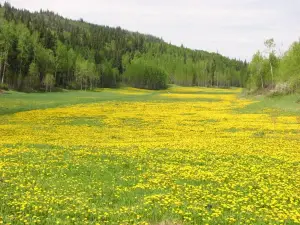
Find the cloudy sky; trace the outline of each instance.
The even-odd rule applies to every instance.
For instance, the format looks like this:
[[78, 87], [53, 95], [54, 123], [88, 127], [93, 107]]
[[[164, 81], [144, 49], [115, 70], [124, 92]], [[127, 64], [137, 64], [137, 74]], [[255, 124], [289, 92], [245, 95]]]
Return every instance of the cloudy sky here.
[[[277, 44], [279, 51], [283, 51], [287, 49], [290, 44], [300, 38], [300, 0], [188, 0], [87, 0], [83, 1], [65, 0], [10, 0], [9, 2], [14, 6], [18, 8], [25, 8], [30, 10], [49, 9], [69, 18], [76, 19], [82, 18], [86, 21], [102, 25], [117, 26], [133, 31], [137, 31], [154, 35], [162, 38], [166, 41], [178, 45], [183, 45], [190, 48], [218, 52], [229, 57], [250, 60], [254, 52], [264, 48], [263, 43], [265, 39], [273, 37]], [[2, 4], [5, 0], [0, 0]]]

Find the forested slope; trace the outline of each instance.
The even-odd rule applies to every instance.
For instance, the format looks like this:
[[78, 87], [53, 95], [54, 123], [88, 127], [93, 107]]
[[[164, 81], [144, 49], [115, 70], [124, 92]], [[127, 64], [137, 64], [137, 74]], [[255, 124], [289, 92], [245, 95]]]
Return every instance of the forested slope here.
[[[116, 87], [122, 82], [139, 87], [153, 89], [165, 88], [167, 83], [190, 86], [194, 85], [203, 86], [245, 86], [247, 79], [247, 63], [227, 58], [219, 54], [185, 48], [172, 45], [165, 42], [161, 39], [150, 35], [146, 35], [121, 29], [120, 27], [114, 28], [96, 25], [85, 22], [81, 19], [77, 21], [66, 19], [50, 11], [31, 12], [14, 8], [6, 2], [0, 9], [0, 70], [1, 86], [21, 90], [50, 90], [54, 87], [74, 89], [85, 89], [97, 87]], [[139, 71], [147, 71], [147, 75], [137, 72]], [[136, 68], [143, 68], [136, 72]]]

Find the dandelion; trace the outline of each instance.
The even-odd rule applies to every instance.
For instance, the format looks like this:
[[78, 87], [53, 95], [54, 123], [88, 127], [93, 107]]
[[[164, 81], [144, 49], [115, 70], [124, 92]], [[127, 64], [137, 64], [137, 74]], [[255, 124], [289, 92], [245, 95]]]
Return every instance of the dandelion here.
[[[171, 93], [158, 94], [159, 101], [139, 102], [106, 102], [24, 112], [3, 116], [7, 118], [0, 125], [1, 138], [0, 143], [1, 158], [0, 163], [0, 184], [1, 214], [0, 223], [9, 224], [33, 223], [50, 224], [55, 222], [80, 224], [93, 222], [95, 224], [153, 224], [157, 220], [170, 221], [174, 224], [223, 224], [224, 222], [232, 224], [282, 224], [286, 223], [297, 224], [300, 220], [299, 166], [300, 154], [299, 124], [295, 122], [295, 116], [284, 116], [276, 112], [276, 121], [270, 119], [271, 109], [258, 114], [237, 114], [236, 110], [248, 105], [251, 101], [237, 98], [238, 90], [219, 94], [218, 89], [180, 88], [172, 88]], [[166, 97], [171, 101], [160, 101]], [[192, 94], [186, 95], [187, 90]]]

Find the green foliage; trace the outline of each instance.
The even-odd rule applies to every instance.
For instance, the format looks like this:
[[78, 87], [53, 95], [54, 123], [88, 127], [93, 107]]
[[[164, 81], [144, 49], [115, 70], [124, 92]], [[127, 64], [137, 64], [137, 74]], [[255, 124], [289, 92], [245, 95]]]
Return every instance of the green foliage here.
[[3, 83], [4, 84], [0, 83], [0, 91], [3, 90], [8, 90], [8, 85]]
[[279, 74], [280, 72], [280, 77], [279, 81], [282, 82], [288, 82], [290, 89], [291, 92], [295, 92], [300, 90], [300, 42], [295, 42], [285, 54], [282, 59], [280, 63], [280, 69]]
[[43, 75], [46, 75], [46, 73], [52, 73], [54, 72], [54, 68], [55, 60], [53, 52], [51, 49], [45, 49], [43, 46], [39, 45], [38, 44], [36, 51], [37, 49], [36, 56], [37, 64], [40, 71]]
[[32, 62], [29, 67], [29, 69], [27, 79], [27, 85], [28, 89], [38, 89], [40, 84], [39, 71], [37, 64], [34, 62]]
[[111, 88], [117, 87], [117, 82], [119, 79], [119, 72], [115, 67], [114, 69], [111, 63], [112, 62], [106, 61], [101, 65], [100, 72], [101, 70], [101, 79], [102, 87], [113, 87]]
[[148, 65], [141, 62], [135, 62], [128, 66], [127, 70], [124, 75], [124, 78], [125, 82], [133, 86], [133, 87], [149, 89], [156, 90], [161, 89], [165, 89], [167, 86], [167, 76], [166, 72], [158, 67], [152, 65]]
[[78, 57], [76, 61], [75, 75], [77, 84], [80, 85], [81, 90], [82, 90], [84, 86], [85, 90], [86, 90], [88, 86], [92, 89], [95, 82], [97, 82], [98, 77], [96, 75], [96, 67], [94, 63], [84, 59], [82, 57]]
[[[244, 86], [247, 79], [247, 64], [237, 60], [232, 60], [217, 54], [193, 50], [168, 44], [162, 40], [153, 36], [130, 32], [119, 28], [112, 28], [90, 24], [83, 21], [73, 21], [62, 17], [52, 12], [43, 11], [32, 13], [28, 11], [15, 9], [7, 3], [1, 9], [3, 13], [0, 13], [0, 73], [1, 83], [6, 83], [11, 89], [25, 90], [42, 89], [42, 82], [32, 82], [29, 68], [34, 62], [39, 72], [39, 80], [43, 81], [47, 73], [54, 74], [56, 86], [62, 88], [91, 89], [95, 87], [118, 87], [125, 71], [129, 68], [131, 63], [138, 60], [147, 65], [154, 65], [167, 73], [167, 83], [190, 86], [215, 86], [219, 87]], [[145, 85], [154, 88], [165, 85], [152, 83], [158, 77], [150, 77]], [[158, 76], [156, 71], [152, 71], [153, 76]]]
[[249, 67], [250, 77], [248, 87], [249, 89], [253, 89], [261, 87], [262, 89], [264, 86], [264, 79], [262, 71], [263, 71], [263, 67], [264, 61], [263, 57], [259, 51], [253, 56], [251, 63], [250, 62]]
[[160, 43], [153, 43], [146, 46], [147, 52], [143, 54], [136, 54], [133, 60], [138, 59], [148, 64], [156, 65], [165, 70], [168, 76], [168, 83], [187, 86], [215, 86], [219, 87], [240, 86], [244, 86], [247, 79], [247, 64], [236, 60], [230, 60], [218, 54], [213, 54], [201, 51], [193, 51], [189, 49], [179, 48], [175, 46], [169, 45], [162, 46]]
[[47, 73], [44, 78], [43, 83], [45, 85], [46, 89], [47, 92], [49, 90], [51, 93], [51, 90], [55, 84], [55, 79], [53, 75], [54, 74]]
[[3, 84], [8, 75], [7, 68], [9, 64], [9, 56], [10, 58], [12, 52], [11, 49], [12, 49], [15, 37], [15, 31], [13, 25], [15, 24], [5, 21], [1, 21], [0, 24], [1, 27], [0, 32], [0, 70], [1, 84]]
[[273, 93], [278, 94], [286, 94], [298, 92], [300, 89], [300, 42], [293, 43], [289, 50], [281, 57], [276, 56], [274, 40], [272, 39], [265, 41], [266, 48], [268, 53], [265, 57], [259, 52], [254, 55], [252, 60], [249, 66], [249, 71], [250, 77], [248, 81], [248, 88], [252, 90], [261, 90], [267, 88], [271, 89]]

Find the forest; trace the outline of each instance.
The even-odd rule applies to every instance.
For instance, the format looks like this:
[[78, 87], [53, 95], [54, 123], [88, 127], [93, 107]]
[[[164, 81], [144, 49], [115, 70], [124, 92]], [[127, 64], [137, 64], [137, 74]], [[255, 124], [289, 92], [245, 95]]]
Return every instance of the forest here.
[[182, 46], [176, 46], [164, 42], [161, 38], [124, 30], [119, 27], [114, 28], [87, 23], [82, 18], [76, 21], [64, 18], [50, 11], [31, 12], [14, 8], [9, 3], [5, 3], [0, 9], [0, 84], [3, 89], [8, 88], [26, 92], [39, 91], [52, 91], [56, 89], [78, 89], [85, 90], [100, 87], [118, 87], [123, 84], [135, 87], [150, 89], [161, 89], [166, 88], [168, 83], [187, 86], [245, 87], [248, 79], [247, 63], [240, 60], [230, 59], [219, 54], [198, 50], [192, 50]]

